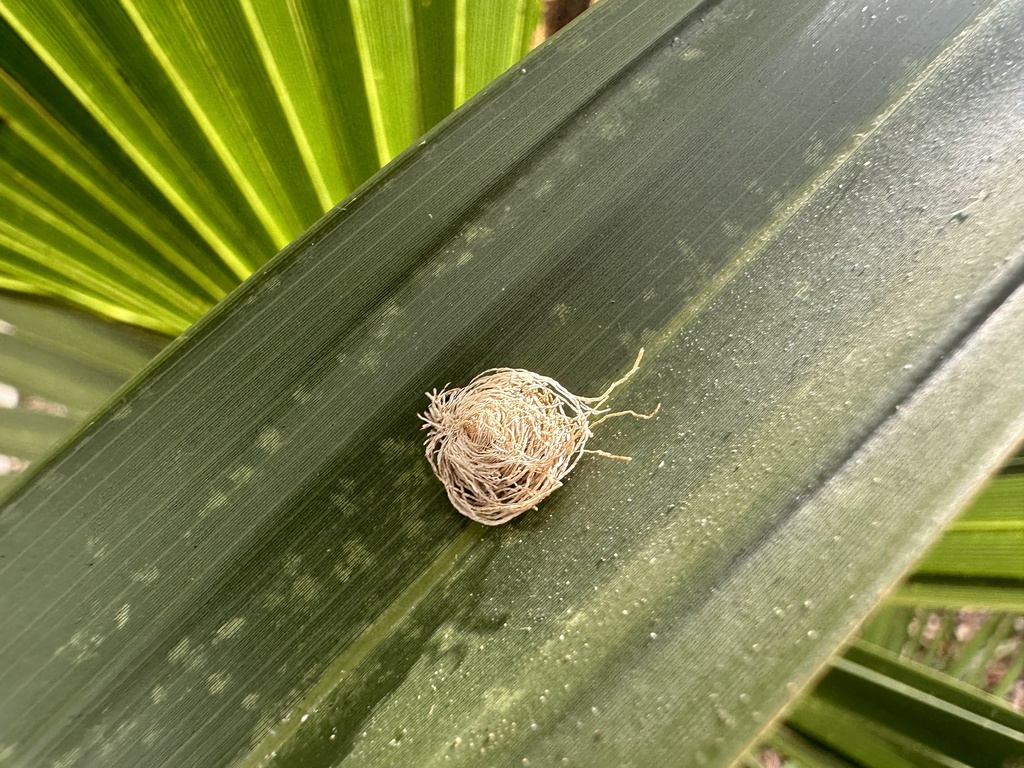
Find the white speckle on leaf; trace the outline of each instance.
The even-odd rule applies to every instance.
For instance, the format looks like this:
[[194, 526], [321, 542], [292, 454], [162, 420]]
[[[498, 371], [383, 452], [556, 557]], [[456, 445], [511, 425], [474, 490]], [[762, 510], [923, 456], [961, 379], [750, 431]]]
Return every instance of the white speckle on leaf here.
[[224, 506], [228, 500], [227, 494], [218, 490], [210, 494], [199, 513], [200, 518], [204, 517], [214, 510]]
[[0, 382], [0, 408], [13, 409], [18, 406], [20, 399], [20, 395], [19, 390], [15, 387], [6, 383]]
[[159, 570], [154, 566], [150, 565], [136, 570], [130, 576], [131, 581], [148, 585], [154, 583], [159, 576]]
[[297, 597], [307, 602], [316, 600], [320, 595], [322, 591], [322, 586], [317, 580], [308, 575], [301, 575], [293, 583], [292, 588], [293, 594]]
[[174, 663], [179, 663], [185, 659], [189, 652], [190, 648], [190, 640], [186, 637], [179, 641], [179, 642], [168, 654], [168, 660]]
[[54, 652], [54, 656], [62, 655], [66, 650], [74, 653], [74, 662], [81, 662], [90, 656], [102, 643], [104, 638], [97, 634], [90, 634], [83, 629], [79, 629], [72, 636], [67, 643], [61, 646]]
[[51, 764], [53, 768], [71, 768], [79, 762], [82, 754], [82, 747], [75, 747], [75, 748], [65, 753]]
[[236, 617], [226, 622], [219, 627], [215, 634], [213, 643], [217, 643], [229, 639], [239, 632], [245, 623], [245, 619], [241, 617]]
[[558, 303], [552, 307], [551, 313], [556, 318], [559, 323], [564, 325], [567, 321], [573, 310], [567, 305], [563, 303]]
[[107, 546], [101, 542], [100, 538], [93, 536], [87, 537], [86, 546], [86, 550], [92, 558], [97, 559], [102, 557], [106, 554]]
[[277, 453], [285, 443], [285, 439], [282, 435], [280, 430], [273, 427], [263, 427], [259, 433], [259, 437], [256, 438], [256, 443], [265, 454], [273, 454]]
[[17, 472], [21, 472], [29, 466], [29, 462], [14, 456], [0, 454], [0, 476], [8, 475]]
[[207, 681], [210, 693], [215, 695], [224, 691], [230, 680], [230, 675], [222, 672], [218, 672], [210, 675], [207, 679]]
[[234, 468], [230, 472], [229, 477], [236, 486], [245, 484], [252, 478], [255, 473], [254, 467], [242, 465]]

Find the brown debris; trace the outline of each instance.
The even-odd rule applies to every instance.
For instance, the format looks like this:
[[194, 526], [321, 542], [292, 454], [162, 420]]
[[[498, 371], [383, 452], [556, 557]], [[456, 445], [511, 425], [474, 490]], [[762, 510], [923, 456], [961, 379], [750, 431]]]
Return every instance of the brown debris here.
[[658, 413], [640, 414], [630, 411], [611, 413], [601, 408], [615, 388], [636, 373], [643, 355], [642, 349], [632, 369], [596, 399], [575, 396], [554, 379], [522, 369], [500, 368], [484, 371], [464, 387], [426, 393], [431, 405], [420, 417], [429, 433], [425, 442], [427, 458], [457, 511], [484, 525], [500, 525], [533, 508], [562, 485], [562, 480], [576, 465], [584, 453], [595, 453], [624, 461], [630, 458], [585, 449], [594, 427], [608, 418], [627, 414], [646, 419]]

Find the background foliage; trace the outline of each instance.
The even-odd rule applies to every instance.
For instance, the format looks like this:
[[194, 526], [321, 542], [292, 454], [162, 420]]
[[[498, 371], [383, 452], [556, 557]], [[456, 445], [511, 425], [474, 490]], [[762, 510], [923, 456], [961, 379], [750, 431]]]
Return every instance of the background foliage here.
[[[990, 41], [1012, 39], [1020, 3], [994, 1], [978, 12], [906, 2], [862, 17], [838, 4], [799, 2], [786, 17], [739, 2], [697, 11], [686, 3], [612, 7], [536, 57], [312, 230], [269, 270], [182, 341], [14, 498], [3, 514], [10, 547], [43, 587], [20, 592], [23, 572], [6, 567], [14, 629], [32, 613], [88, 606], [91, 628], [7, 637], [8, 671], [30, 693], [44, 680], [48, 695], [29, 700], [34, 725], [0, 734], [0, 757], [167, 761], [220, 749], [251, 765], [271, 758], [302, 765], [401, 752], [405, 761], [459, 758], [461, 745], [516, 761], [524, 748], [548, 756], [672, 755], [683, 733], [705, 741], [688, 760], [731, 760], [845, 633], [813, 560], [823, 546], [859, 576], [854, 619], [981, 477], [975, 470], [945, 497], [937, 491], [940, 456], [881, 496], [863, 489], [838, 457], [887, 452], [885, 412], [895, 403], [924, 434], [963, 404], [944, 390], [942, 361], [954, 353], [969, 382], [980, 361], [1019, 366], [992, 320], [1019, 284], [1011, 140], [997, 130], [998, 96], [1017, 71]], [[523, 53], [539, 11], [532, 3], [412, 3], [5, 3], [0, 4], [3, 284], [7, 289], [48, 295], [167, 334], [180, 331], [346, 194]], [[962, 681], [1010, 695], [1024, 660], [1013, 615], [965, 616], [899, 607], [920, 604], [1021, 610], [1022, 488], [1010, 465], [768, 741], [809, 764], [915, 765], [1005, 761], [1021, 754], [1021, 717]], [[661, 398], [692, 420], [615, 436], [663, 474], [643, 487], [606, 470], [537, 521], [490, 539], [450, 525], [399, 560], [409, 577], [379, 555], [397, 544], [342, 515], [352, 504], [423, 535], [422, 499], [441, 515], [404, 434], [376, 409], [365, 429], [310, 427], [308, 408], [336, 416], [367, 385], [407, 411], [405, 393], [480, 366], [496, 351], [552, 369], [568, 355], [553, 330], [593, 351], [603, 339], [600, 365], [576, 361], [564, 373], [591, 389], [610, 372], [614, 349], [649, 343], [660, 357], [633, 394]], [[4, 453], [17, 471], [162, 346], [162, 339], [8, 295], [0, 306]], [[915, 349], [921, 371], [891, 388], [851, 387], [865, 418], [847, 423], [772, 369], [808, 361], [834, 379], [843, 337], [890, 344], [897, 327], [928, 338]], [[878, 531], [847, 529], [878, 544], [872, 582], [859, 556], [787, 521], [771, 494], [806, 512], [817, 507], [839, 529], [877, 504], [910, 504], [899, 548], [884, 551]], [[680, 649], [724, 631], [721, 645], [693, 659], [737, 675], [754, 649], [792, 679], [788, 694], [762, 674], [764, 694], [685, 672], [693, 697], [663, 686], [684, 667]], [[724, 427], [761, 389], [760, 409], [781, 409], [793, 423], [770, 422], [746, 468], [784, 464], [777, 489], [748, 471], [728, 480], [713, 469], [742, 446]], [[764, 338], [792, 345], [734, 386], [680, 350], [680, 343], [741, 368], [741, 328], [790, 315]], [[792, 626], [767, 631], [727, 563], [776, 557], [765, 602]], [[666, 499], [720, 524], [686, 555], [661, 548], [689, 525], [647, 517]], [[499, 714], [521, 705], [494, 699], [497, 681], [535, 693], [552, 707], [525, 732]], [[420, 734], [389, 729], [429, 693], [422, 663], [449, 670], [447, 703], [435, 697]], [[142, 718], [94, 714], [105, 693], [75, 686], [100, 677], [135, 696]], [[879, 227], [857, 239], [857, 222], [914, 209], [946, 211], [941, 227]], [[590, 606], [617, 610], [568, 622], [555, 608], [589, 580], [602, 586]], [[570, 672], [537, 677], [528, 667], [566, 637], [591, 639], [564, 655]], [[689, 462], [707, 452], [690, 480], [671, 480], [676, 459], [649, 453], [676, 432]], [[129, 593], [160, 580], [174, 593], [205, 596], [202, 611]], [[313, 312], [302, 310], [318, 275], [351, 279]], [[645, 677], [660, 706], [634, 705], [615, 680]], [[243, 607], [253, 666], [229, 673]], [[972, 298], [961, 312], [926, 275], [936, 268]], [[989, 285], [947, 260], [952, 252], [972, 254], [997, 276]], [[435, 355], [388, 351], [389, 338], [426, 349], [454, 327], [457, 340]], [[291, 597], [318, 605], [286, 616], [271, 572], [289, 576]], [[991, 412], [1014, 423], [996, 371], [985, 391]], [[854, 232], [842, 247], [876, 257], [849, 263], [856, 280], [822, 266], [845, 263], [835, 238]], [[865, 355], [856, 375], [899, 377], [900, 365]], [[204, 424], [208, 438], [187, 430], [153, 454], [151, 442], [174, 424]], [[592, 515], [578, 542], [549, 515]], [[816, 59], [815, 47], [856, 39], [851, 58]], [[981, 469], [1013, 441], [1006, 436], [967, 456]], [[907, 162], [902, 150], [933, 141], [928, 170]], [[786, 87], [791, 67], [813, 75], [821, 93], [801, 82], [798, 100]], [[96, 572], [52, 571], [46, 547]], [[198, 690], [230, 698], [243, 712], [227, 719]], [[942, 130], [921, 134], [923, 124], [956, 129], [958, 152], [941, 152]], [[187, 568], [170, 574], [150, 562], [164, 546]], [[715, 223], [692, 241], [677, 237], [683, 220]], [[915, 263], [914, 290], [897, 288], [900, 259]], [[88, 716], [81, 728], [59, 737], [66, 708]], [[506, 344], [498, 330], [514, 322], [533, 342]], [[674, 295], [663, 276], [683, 264], [692, 272]], [[320, 583], [329, 571], [342, 581], [341, 595], [326, 601]], [[682, 179], [713, 178], [703, 196], [680, 192]], [[985, 145], [990, 172], [962, 185]], [[172, 686], [148, 660], [164, 657], [179, 670]], [[323, 637], [296, 643], [274, 631], [298, 627]], [[799, 488], [840, 488], [830, 507]], [[500, 564], [529, 541], [533, 554], [511, 570]], [[324, 557], [317, 543], [331, 531], [343, 557]], [[685, 377], [716, 395], [690, 404]], [[879, 302], [870, 308], [835, 300], [843, 290]], [[69, 536], [65, 507], [92, 522]], [[881, 166], [891, 202], [871, 195], [885, 182], [860, 169]], [[278, 470], [305, 455], [298, 484]], [[506, 305], [485, 296], [499, 282], [512, 289]], [[33, 666], [34, 655], [59, 639], [53, 660]], [[839, 319], [817, 326], [802, 302]], [[112, 552], [135, 553], [111, 569], [98, 561]], [[358, 460], [359, 440], [390, 435]], [[642, 627], [651, 650], [637, 651], [629, 637]], [[132, 466], [139, 489], [111, 481]], [[334, 356], [350, 377], [338, 379], [322, 361]], [[583, 694], [550, 692], [559, 675]], [[265, 677], [280, 685], [260, 698], [252, 687]], [[776, 141], [770, 164], [751, 143]], [[757, 530], [732, 513], [750, 503]], [[739, 211], [724, 203], [729, 191], [748, 196]], [[817, 262], [784, 264], [797, 252], [817, 253]], [[758, 304], [744, 286], [777, 293]], [[944, 678], [918, 668], [920, 660], [946, 669]], [[702, 465], [715, 497], [700, 495]], [[263, 424], [255, 435], [232, 412]], [[783, 569], [807, 569], [787, 587]], [[968, 76], [987, 65], [995, 82]], [[299, 311], [272, 308], [281, 294]], [[217, 381], [234, 405], [203, 385]], [[255, 735], [239, 753], [239, 728]], [[719, 437], [696, 439], [695, 422]], [[730, 662], [728, 643], [748, 643]], [[257, 371], [239, 385], [230, 371]], [[620, 253], [655, 254], [629, 264]], [[803, 29], [820, 34], [807, 52]], [[520, 591], [497, 588], [511, 574]], [[396, 365], [417, 385], [393, 379]], [[128, 748], [140, 732], [145, 753]], [[518, 246], [495, 243], [495, 229]]]

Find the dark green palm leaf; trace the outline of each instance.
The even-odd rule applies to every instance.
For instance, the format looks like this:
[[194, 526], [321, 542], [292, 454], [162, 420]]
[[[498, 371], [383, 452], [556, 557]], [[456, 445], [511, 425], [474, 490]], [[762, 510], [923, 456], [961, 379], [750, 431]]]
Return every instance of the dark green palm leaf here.
[[[836, 2], [696, 4], [606, 0], [552, 44], [542, 47], [304, 235], [199, 324], [9, 502], [1, 517], [3, 744], [15, 766], [63, 760], [85, 765], [280, 764], [725, 765], [739, 758], [1024, 434], [1024, 251], [1021, 107], [1023, 3], [1005, 0], [975, 6], [904, 0], [865, 10]], [[634, 456], [630, 465], [591, 457], [541, 509], [502, 529], [482, 529], [455, 515], [419, 453], [422, 392], [494, 365], [519, 365], [554, 376], [578, 393], [598, 393], [643, 347], [647, 363], [614, 404], [663, 408], [657, 419], [603, 429], [594, 446]]]

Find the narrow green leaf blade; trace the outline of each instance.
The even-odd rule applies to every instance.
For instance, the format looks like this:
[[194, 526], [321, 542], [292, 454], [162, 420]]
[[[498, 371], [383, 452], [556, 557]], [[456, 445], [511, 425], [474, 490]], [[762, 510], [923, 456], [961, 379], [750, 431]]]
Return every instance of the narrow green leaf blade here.
[[853, 645], [787, 718], [787, 726], [827, 746], [858, 764], [875, 765], [941, 766], [1010, 765], [1024, 756], [1024, 715], [994, 697], [944, 674], [898, 658], [865, 642]]
[[471, 85], [460, 79], [463, 100], [526, 52], [522, 26], [535, 16], [536, 0], [498, 0], [456, 17], [454, 0], [424, 6], [399, 0], [352, 2], [242, 0], [238, 3], [128, 1], [82, 4], [69, 0], [39, 3], [0, 2], [0, 247], [5, 258], [0, 273], [3, 287], [58, 295], [111, 317], [177, 334], [238, 282], [454, 108], [456, 25], [474, 41], [459, 61], [474, 71]]
[[788, 768], [856, 768], [856, 764], [840, 758], [833, 752], [826, 749], [797, 733], [783, 726], [777, 726], [769, 736], [768, 745], [786, 757], [787, 761], [783, 764]]
[[189, 111], [203, 135], [277, 248], [283, 247], [323, 212], [280, 100], [280, 93], [273, 88], [271, 73], [250, 28], [241, 3], [212, 3], [193, 0], [171, 3], [148, 0], [122, 0], [123, 7]]
[[327, 210], [376, 170], [372, 133], [359, 66], [357, 46], [346, 3], [302, 2], [281, 3], [270, 0], [244, 0], [240, 4], [295, 142], [316, 194], [322, 212]]
[[[0, 21], [0, 116], [0, 198], [3, 202], [0, 224], [0, 243], [5, 255], [0, 271], [8, 288], [20, 283], [38, 292], [67, 296], [114, 317], [171, 332], [179, 332], [221, 296], [232, 283], [215, 258], [201, 250], [164, 210], [131, 185], [141, 180], [117, 162], [117, 152], [101, 145], [89, 148], [47, 109], [46, 99], [61, 95], [61, 88], [7, 26]], [[64, 115], [88, 124], [84, 112], [66, 109]]]
[[[843, 2], [731, 3], [698, 18], [691, 3], [606, 1], [503, 79], [312, 230], [201, 323], [2, 510], [0, 721], [15, 765], [68, 758], [81, 764], [180, 765], [196, 760], [258, 764], [461, 764], [549, 764], [566, 756], [585, 764], [728, 764], [739, 756], [1024, 434], [1024, 287], [1020, 104], [1004, 98], [1022, 83], [1023, 3], [892, 2], [873, 20]], [[498, 364], [551, 374], [578, 393], [599, 393], [644, 345], [648, 362], [614, 404], [662, 408], [657, 419], [602, 429], [594, 445], [634, 457], [630, 465], [591, 458], [540, 510], [496, 531], [469, 524], [451, 511], [420, 453], [422, 392]]]
[[383, 166], [411, 143], [423, 130], [416, 62], [412, 5], [402, 0], [385, 0], [381, 2], [362, 0], [348, 0], [359, 54], [364, 88], [367, 95], [370, 120], [374, 130], [378, 164]]
[[198, 122], [173, 73], [165, 69], [166, 59], [149, 29], [136, 27], [136, 21], [121, 5], [109, 0], [86, 4], [63, 0], [42, 4], [20, 0], [6, 0], [0, 4], [0, 13], [108, 134], [118, 142], [131, 159], [240, 278], [245, 276], [275, 248], [274, 222], [253, 209], [252, 201], [240, 187], [237, 172], [225, 164], [226, 156], [213, 144], [207, 127]]
[[[429, 3], [412, 3], [417, 42], [416, 49], [424, 129], [428, 129], [434, 126], [457, 106], [455, 98], [456, 68], [456, 38], [461, 27], [456, 27], [457, 0], [433, 0]], [[510, 61], [493, 73], [492, 77], [505, 70], [512, 62]], [[523, 47], [519, 52], [520, 56], [526, 53], [527, 48]], [[503, 36], [510, 34], [510, 29], [503, 30]]]
[[890, 600], [893, 604], [957, 608], [966, 607], [1024, 612], [1024, 474], [1012, 469], [993, 479], [960, 518], [948, 528], [917, 566], [914, 574], [895, 591]]
[[1024, 584], [1016, 581], [992, 581], [984, 580], [977, 582], [961, 579], [934, 582], [911, 579], [898, 587], [887, 599], [892, 605], [907, 606], [931, 606], [951, 609], [970, 608], [999, 611], [1024, 612]]
[[527, 51], [531, 34], [537, 22], [539, 5], [535, 0], [518, 0], [493, 10], [487, 4], [475, 3], [470, 0], [454, 0], [455, 8], [455, 59], [454, 102], [457, 107], [494, 79], [496, 75], [514, 64]]
[[29, 465], [42, 459], [133, 374], [138, 372], [166, 343], [166, 339], [135, 328], [113, 324], [63, 307], [0, 293], [0, 495], [4, 495]]
[[923, 576], [950, 575], [1024, 580], [1024, 474], [1004, 474], [996, 478], [964, 515], [953, 524], [949, 530], [917, 567], [917, 573]]
[[162, 261], [170, 262], [185, 290], [191, 290], [190, 280], [201, 295], [218, 300], [235, 283], [222, 263], [121, 149], [5, 21], [0, 21], [0, 109], [5, 121], [1, 135], [4, 142], [3, 160], [12, 179], [22, 178], [44, 186], [56, 198], [53, 211], [63, 216], [72, 208], [71, 222], [76, 216], [114, 236], [140, 257], [140, 268], [159, 268]]

